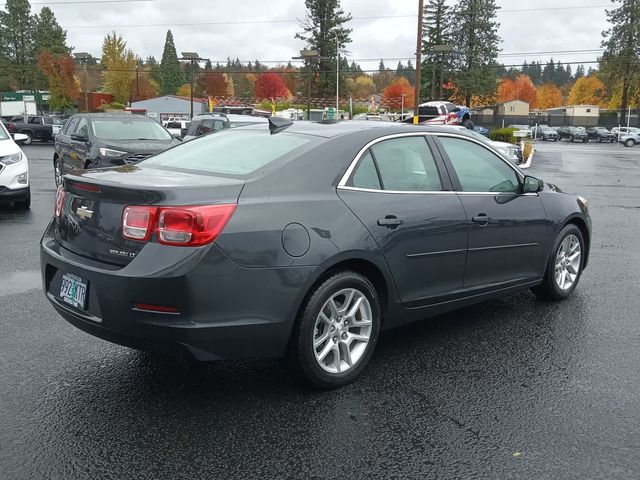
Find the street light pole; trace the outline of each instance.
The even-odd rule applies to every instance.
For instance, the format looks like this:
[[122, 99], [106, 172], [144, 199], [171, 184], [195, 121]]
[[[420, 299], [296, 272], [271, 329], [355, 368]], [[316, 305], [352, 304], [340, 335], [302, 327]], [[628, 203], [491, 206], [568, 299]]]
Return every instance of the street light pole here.
[[208, 60], [204, 58], [200, 58], [196, 52], [182, 52], [182, 57], [178, 60], [189, 60], [191, 65], [190, 72], [190, 118], [192, 119], [194, 115], [193, 105], [194, 95], [194, 71], [196, 62]]
[[306, 64], [308, 76], [307, 77], [308, 81], [307, 90], [307, 120], [310, 120], [310, 109], [311, 87], [311, 82], [312, 78], [311, 71], [311, 60], [329, 60], [329, 57], [322, 57], [317, 50], [312, 50], [304, 49], [300, 51], [300, 56], [292, 57], [292, 59], [297, 60], [304, 60]]
[[90, 53], [84, 52], [78, 52], [73, 55], [78, 61], [82, 62], [83, 66], [83, 75], [84, 85], [83, 89], [84, 91], [85, 111], [88, 112], [90, 111], [88, 102], [87, 79], [87, 65], [88, 61], [91, 57]]
[[339, 42], [337, 34], [336, 35], [336, 118], [338, 118], [339, 114], [339, 63], [340, 59], [339, 52]]
[[421, 61], [422, 39], [423, 26], [424, 6], [424, 0], [419, 0], [418, 24], [416, 54], [416, 74], [414, 100], [414, 109], [413, 124], [418, 124], [419, 122], [420, 87], [421, 79]]

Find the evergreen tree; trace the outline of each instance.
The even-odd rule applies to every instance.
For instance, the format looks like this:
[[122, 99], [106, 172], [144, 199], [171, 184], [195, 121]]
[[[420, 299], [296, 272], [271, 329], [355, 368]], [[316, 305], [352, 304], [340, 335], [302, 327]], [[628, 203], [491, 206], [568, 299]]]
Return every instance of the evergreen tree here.
[[[607, 11], [607, 16], [611, 27], [602, 33], [604, 38], [602, 45], [606, 50], [600, 60], [600, 67], [609, 78], [621, 83], [621, 103], [620, 107], [621, 123], [626, 123], [626, 116], [631, 94], [640, 87], [640, 2], [636, 0], [612, 0], [618, 7]], [[614, 84], [608, 87], [613, 91]]]
[[452, 40], [460, 54], [453, 57], [456, 69], [454, 80], [459, 89], [464, 96], [466, 105], [470, 107], [472, 95], [489, 95], [495, 92], [497, 83], [496, 67], [500, 41], [498, 34], [499, 25], [496, 20], [497, 8], [495, 0], [460, 0], [454, 8], [453, 18], [456, 27], [452, 32]]
[[67, 36], [67, 32], [59, 25], [55, 16], [49, 7], [43, 7], [39, 15], [35, 16], [36, 21], [34, 38], [35, 54], [37, 55], [46, 50], [50, 51], [53, 55], [69, 55], [72, 49], [68, 47], [66, 42]]
[[162, 78], [161, 70], [160, 66], [154, 56], [150, 56], [146, 59], [145, 63], [148, 68], [148, 75], [149, 79], [153, 81], [160, 86]]
[[160, 66], [160, 95], [170, 95], [175, 94], [180, 86], [185, 83], [185, 78], [179, 63], [173, 37], [171, 30], [167, 30], [166, 39], [162, 59]]
[[556, 68], [552, 57], [549, 62], [547, 62], [542, 72], [542, 83], [546, 84], [547, 83], [556, 83]]
[[6, 11], [0, 11], [0, 47], [3, 52], [0, 57], [4, 57], [3, 65], [0, 69], [0, 77], [4, 76], [7, 83], [13, 84], [19, 89], [25, 89], [32, 86], [31, 84], [36, 63], [34, 45], [35, 18], [31, 14], [31, 8], [28, 0], [6, 0], [4, 7]]
[[585, 76], [585, 70], [584, 65], [579, 65], [576, 70], [576, 72], [574, 76], [574, 80], [576, 80], [580, 78]]
[[451, 45], [451, 12], [445, 0], [429, 0], [423, 11], [423, 31], [422, 50], [424, 57], [421, 67], [421, 98], [427, 98], [434, 99], [439, 96], [441, 77], [446, 83], [445, 71], [452, 71], [451, 59], [450, 55], [434, 53], [434, 45]]
[[350, 35], [352, 30], [344, 25], [351, 20], [351, 15], [343, 11], [340, 5], [340, 0], [304, 0], [307, 9], [305, 18], [300, 25], [303, 31], [294, 36], [306, 42], [306, 48], [317, 50], [322, 59], [307, 63], [301, 70], [302, 75], [300, 79], [305, 85], [305, 92], [309, 74], [310, 69], [313, 77], [319, 80], [311, 85], [314, 95], [324, 97], [335, 95], [337, 56], [337, 49], [342, 51], [351, 41]]

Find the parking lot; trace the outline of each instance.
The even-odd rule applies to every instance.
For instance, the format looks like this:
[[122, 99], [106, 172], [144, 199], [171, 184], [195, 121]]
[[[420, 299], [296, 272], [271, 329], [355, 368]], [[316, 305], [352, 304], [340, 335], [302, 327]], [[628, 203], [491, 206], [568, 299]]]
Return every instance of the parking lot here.
[[9, 479], [164, 478], [348, 478], [627, 479], [640, 477], [640, 380], [638, 362], [640, 335], [638, 328], [640, 253], [640, 147], [628, 148], [616, 144], [540, 143], [529, 173], [589, 199], [594, 231], [590, 263], [574, 296], [562, 303], [544, 303], [527, 291], [384, 333], [370, 364], [357, 383], [327, 393], [304, 389], [294, 382], [277, 360], [199, 363], [146, 354], [103, 342], [70, 326], [55, 313], [40, 289], [38, 241], [53, 212], [55, 192], [52, 167], [53, 146], [35, 143], [23, 149], [31, 161], [32, 209], [24, 213], [0, 205], [0, 386], [0, 477]]

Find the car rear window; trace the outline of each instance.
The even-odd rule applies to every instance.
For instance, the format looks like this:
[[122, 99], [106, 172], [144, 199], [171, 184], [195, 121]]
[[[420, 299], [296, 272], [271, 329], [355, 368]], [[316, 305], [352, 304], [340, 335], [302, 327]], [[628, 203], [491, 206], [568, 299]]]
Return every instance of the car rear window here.
[[437, 107], [433, 106], [423, 106], [419, 107], [419, 115], [422, 116], [437, 116], [441, 115]]
[[237, 129], [223, 131], [217, 134], [201, 137], [159, 154], [143, 161], [145, 166], [152, 166], [168, 170], [193, 171], [201, 173], [224, 174], [243, 176], [247, 175], [272, 162], [302, 149], [313, 141], [311, 137], [282, 132], [272, 136], [266, 128], [265, 131]]

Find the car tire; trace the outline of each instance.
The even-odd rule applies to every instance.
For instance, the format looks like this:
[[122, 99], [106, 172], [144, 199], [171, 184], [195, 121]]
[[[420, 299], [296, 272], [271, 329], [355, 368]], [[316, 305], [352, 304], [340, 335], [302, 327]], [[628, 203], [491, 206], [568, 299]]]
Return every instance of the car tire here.
[[352, 271], [343, 271], [332, 275], [317, 286], [308, 294], [302, 306], [300, 315], [294, 326], [287, 351], [286, 359], [289, 367], [296, 377], [312, 387], [322, 389], [336, 388], [348, 384], [356, 378], [366, 366], [375, 348], [380, 330], [381, 318], [381, 309], [378, 294], [371, 282], [361, 275]]
[[19, 201], [14, 201], [14, 207], [15, 207], [21, 210], [26, 210], [30, 209], [31, 201], [31, 195], [30, 188], [28, 188], [26, 197], [25, 198]]
[[[581, 230], [575, 224], [568, 224], [561, 231], [553, 245], [542, 284], [532, 288], [532, 292], [541, 299], [550, 300], [563, 300], [568, 298], [576, 288], [582, 273], [584, 264], [585, 244]], [[571, 258], [577, 253], [577, 258]]]
[[598, 137], [598, 143], [602, 143], [603, 139], [602, 141], [602, 137]]
[[635, 141], [633, 139], [629, 139], [625, 141], [624, 144], [627, 147], [633, 147], [635, 145]]
[[30, 132], [27, 131], [23, 132], [19, 132], [27, 136], [27, 138], [21, 142], [24, 145], [28, 145], [32, 144], [33, 140], [33, 134]]
[[574, 137], [573, 135], [569, 137], [570, 142], [573, 143], [574, 141]]
[[58, 157], [56, 157], [53, 164], [54, 168], [54, 178], [56, 186], [60, 186], [62, 181], [63, 171], [62, 169], [63, 167], [61, 159]]

